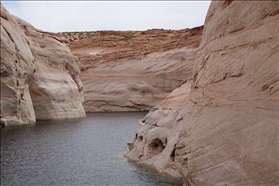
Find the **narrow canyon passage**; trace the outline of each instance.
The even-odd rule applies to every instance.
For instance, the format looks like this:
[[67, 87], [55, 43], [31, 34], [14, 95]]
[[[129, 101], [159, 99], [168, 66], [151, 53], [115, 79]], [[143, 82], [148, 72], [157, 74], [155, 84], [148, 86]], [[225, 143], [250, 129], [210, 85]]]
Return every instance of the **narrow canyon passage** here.
[[1, 185], [82, 185], [89, 185], [93, 186], [106, 185], [130, 186], [132, 185], [137, 186], [146, 185], [155, 186], [160, 185], [164, 186], [179, 185], [183, 185], [179, 182], [162, 177], [152, 170], [140, 167], [128, 162], [122, 155], [127, 149], [126, 142], [130, 140], [134, 135], [134, 131], [138, 120], [146, 114], [145, 112], [135, 112], [133, 113], [87, 113], [87, 117], [83, 119], [64, 121], [40, 121], [33, 125], [26, 125], [14, 127], [1, 128]]

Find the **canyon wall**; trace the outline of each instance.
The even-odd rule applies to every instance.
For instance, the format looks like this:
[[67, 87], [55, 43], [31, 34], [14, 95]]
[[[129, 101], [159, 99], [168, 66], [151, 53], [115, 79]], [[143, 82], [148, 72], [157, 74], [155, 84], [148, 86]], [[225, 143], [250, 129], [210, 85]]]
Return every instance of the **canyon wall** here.
[[196, 48], [186, 47], [186, 48], [170, 50], [156, 54], [153, 53], [146, 55], [142, 60], [141, 57], [124, 58], [109, 62], [98, 62], [94, 63], [94, 66], [82, 72], [81, 78], [84, 84], [85, 97], [84, 106], [87, 112], [106, 111], [146, 111], [161, 102], [171, 91], [180, 86], [184, 79], [191, 76], [194, 61], [196, 54]]
[[[124, 156], [138, 163], [146, 164], [155, 168], [160, 172], [177, 177], [181, 177], [185, 185], [213, 185], [278, 185], [278, 138], [279, 104], [278, 31], [279, 9], [277, 1], [212, 1], [205, 22], [202, 39], [194, 65], [193, 82], [189, 91], [185, 91], [185, 84], [170, 95], [173, 99], [166, 99], [164, 104], [150, 111], [148, 115], [140, 121], [136, 133], [135, 139], [128, 144], [129, 149]], [[171, 167], [163, 170], [162, 166]], [[175, 95], [179, 95], [176, 102]]]
[[82, 105], [83, 97], [83, 86], [79, 77], [80, 72], [79, 62], [77, 58], [71, 54], [70, 50], [64, 42], [56, 34], [42, 31], [33, 27], [33, 26], [17, 17], [10, 14], [1, 3], [1, 126], [5, 126], [9, 125], [33, 123], [37, 120], [46, 120], [67, 119], [85, 117], [85, 112]]
[[185, 79], [191, 77], [193, 67], [193, 63], [197, 52], [197, 48], [200, 42], [203, 26], [197, 28], [178, 30], [171, 30], [155, 29], [144, 31], [101, 31], [91, 32], [59, 33], [69, 41], [69, 45], [73, 54], [79, 57], [81, 64], [81, 78], [84, 85], [84, 92], [85, 100], [83, 104], [87, 112], [118, 111], [146, 111], [161, 102], [171, 91], [180, 86]]
[[181, 176], [177, 168], [175, 160], [175, 150], [179, 135], [181, 129], [183, 125], [183, 116], [180, 110], [184, 105], [188, 98], [191, 88], [191, 80], [188, 80], [180, 87], [176, 89], [167, 96], [160, 104], [155, 107], [153, 107], [145, 117], [139, 121], [139, 123], [136, 129], [136, 132], [134, 140], [128, 144], [129, 150], [123, 155], [128, 159], [139, 164], [152, 167], [162, 174], [176, 178], [180, 178]]
[[202, 41], [200, 47], [200, 51], [197, 56], [191, 93], [186, 106], [185, 117], [186, 121], [179, 138], [176, 148], [176, 158], [185, 181], [199, 185], [278, 185], [278, 123], [279, 119], [278, 96], [279, 83], [278, 54], [278, 29], [279, 9], [277, 1], [218, 1], [212, 2], [206, 18]]

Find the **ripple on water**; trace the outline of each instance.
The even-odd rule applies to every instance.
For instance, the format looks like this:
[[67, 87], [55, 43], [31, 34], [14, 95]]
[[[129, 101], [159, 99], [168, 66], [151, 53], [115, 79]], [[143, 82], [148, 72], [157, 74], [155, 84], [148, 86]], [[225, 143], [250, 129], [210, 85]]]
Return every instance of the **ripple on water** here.
[[112, 185], [127, 186], [159, 186], [182, 185], [181, 183], [160, 176], [155, 172], [145, 168], [140, 167], [128, 162], [122, 155], [127, 149], [126, 143], [134, 138], [134, 133], [138, 120], [142, 118], [147, 113], [138, 113], [93, 113], [87, 114], [87, 118], [67, 121], [41, 121], [31, 125], [26, 125], [13, 127], [1, 128], [1, 185], [75, 185], [108, 186]]

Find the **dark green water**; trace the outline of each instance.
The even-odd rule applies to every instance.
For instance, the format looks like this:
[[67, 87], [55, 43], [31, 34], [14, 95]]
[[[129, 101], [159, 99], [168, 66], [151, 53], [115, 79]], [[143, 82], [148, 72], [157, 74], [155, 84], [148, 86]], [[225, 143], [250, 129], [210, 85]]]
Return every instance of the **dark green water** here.
[[67, 121], [44, 121], [31, 125], [26, 125], [13, 127], [1, 128], [1, 186], [12, 185], [36, 186], [45, 185], [61, 185], [70, 186], [79, 185], [102, 186], [159, 186], [182, 185], [181, 183], [159, 176], [156, 172], [140, 167], [128, 162], [122, 155], [127, 149], [126, 143], [130, 141], [134, 138], [134, 132], [138, 122], [146, 113], [89, 113], [87, 118]]

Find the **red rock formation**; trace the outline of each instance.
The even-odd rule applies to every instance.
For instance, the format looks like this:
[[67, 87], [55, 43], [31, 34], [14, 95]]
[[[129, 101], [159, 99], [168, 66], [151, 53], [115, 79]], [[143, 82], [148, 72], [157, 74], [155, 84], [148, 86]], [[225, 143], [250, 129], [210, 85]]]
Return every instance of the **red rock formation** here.
[[85, 99], [84, 106], [87, 112], [102, 111], [139, 111], [148, 110], [162, 101], [171, 91], [180, 86], [182, 81], [191, 76], [193, 64], [196, 54], [196, 48], [199, 44], [203, 26], [191, 29], [177, 30], [171, 30], [155, 29], [144, 31], [108, 31], [69, 33], [59, 33], [68, 40], [71, 51], [81, 60], [81, 78], [84, 85], [84, 89]]
[[1, 3], [1, 125], [5, 125], [32, 123], [39, 119], [65, 119], [76, 118], [85, 116], [85, 112], [82, 105], [83, 96], [82, 91], [83, 87], [79, 77], [79, 62], [77, 58], [71, 54], [69, 49], [57, 35], [52, 33], [44, 32], [33, 27], [33, 26], [17, 17], [10, 15]]
[[[277, 1], [212, 1], [206, 17], [202, 39], [195, 63], [193, 78], [190, 94], [185, 94], [184, 104], [178, 109], [174, 108], [178, 113], [171, 111], [175, 114], [165, 116], [169, 130], [164, 130], [164, 136], [152, 135], [153, 131], [163, 130], [158, 124], [162, 119], [155, 119], [162, 116], [161, 106], [155, 115], [154, 111], [148, 114], [149, 120], [141, 120], [137, 130], [138, 135], [142, 135], [143, 143], [138, 147], [139, 141], [129, 144], [130, 150], [126, 153], [126, 157], [136, 160], [140, 163], [149, 161], [149, 165], [165, 164], [169, 164], [169, 159], [163, 158], [168, 154], [173, 157], [175, 166], [186, 185], [269, 185], [278, 185], [278, 146], [279, 101], [278, 36], [279, 9]], [[164, 147], [161, 152], [149, 157], [145, 147], [150, 147], [154, 138], [159, 139]], [[175, 153], [170, 154], [168, 146], [172, 147], [175, 142]], [[177, 133], [171, 133], [176, 129], [180, 131], [179, 138], [175, 141]], [[171, 109], [174, 102], [167, 103]], [[162, 171], [161, 167], [155, 166], [157, 170]], [[161, 144], [157, 143], [157, 147]]]

